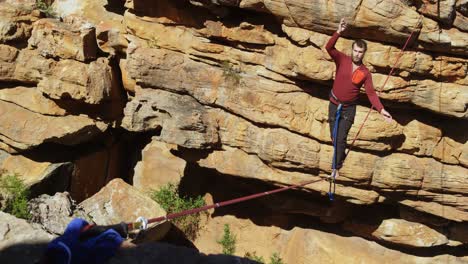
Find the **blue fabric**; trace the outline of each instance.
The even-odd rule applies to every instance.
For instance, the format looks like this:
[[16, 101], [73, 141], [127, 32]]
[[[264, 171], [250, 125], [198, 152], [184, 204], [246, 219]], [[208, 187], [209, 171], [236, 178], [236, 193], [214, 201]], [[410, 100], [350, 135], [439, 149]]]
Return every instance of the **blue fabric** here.
[[84, 220], [79, 218], [75, 218], [68, 225], [63, 235], [58, 237], [49, 243], [46, 251], [46, 255], [50, 263], [65, 264], [76, 264], [80, 263], [93, 264], [102, 263], [106, 261], [114, 255], [124, 240], [115, 230], [110, 229], [96, 236], [81, 242], [79, 238], [82, 228], [89, 224]]

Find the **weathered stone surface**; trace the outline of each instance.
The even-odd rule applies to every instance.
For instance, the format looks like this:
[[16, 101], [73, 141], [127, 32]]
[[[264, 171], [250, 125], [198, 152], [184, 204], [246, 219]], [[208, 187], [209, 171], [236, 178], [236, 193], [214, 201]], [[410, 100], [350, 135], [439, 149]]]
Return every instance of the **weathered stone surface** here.
[[411, 246], [416, 247], [428, 247], [442, 245], [446, 244], [449, 242], [446, 236], [422, 224], [409, 222], [404, 220], [398, 219], [387, 219], [382, 222], [378, 227], [372, 234], [374, 236], [382, 240], [388, 241], [393, 243]]
[[54, 238], [54, 236], [47, 233], [38, 226], [34, 226], [28, 223], [24, 219], [19, 219], [13, 216], [0, 211], [0, 259], [5, 263], [29, 263], [39, 261], [48, 242]]
[[233, 28], [233, 29], [226, 27], [220, 22], [210, 21], [205, 21], [205, 28], [200, 31], [202, 34], [206, 34], [208, 38], [209, 37], [213, 37], [218, 38], [225, 39], [229, 41], [249, 43], [249, 44], [270, 45], [274, 45], [275, 43], [273, 35], [270, 32], [263, 29], [263, 26], [258, 26], [250, 24], [245, 22], [240, 24], [239, 28]]
[[468, 32], [468, 18], [461, 13], [457, 12], [456, 11], [455, 19], [453, 23], [453, 26], [457, 28], [462, 31], [467, 32]]
[[28, 83], [32, 83], [36, 84], [42, 79], [44, 75], [49, 73], [55, 65], [55, 61], [52, 59], [48, 59], [40, 55], [37, 50], [32, 50], [24, 49], [19, 52], [17, 60], [15, 62], [15, 71], [12, 80]]
[[434, 202], [429, 202], [418, 200], [411, 200], [407, 199], [409, 200], [404, 200], [399, 203], [413, 208], [419, 211], [424, 212], [447, 219], [452, 220], [458, 222], [468, 221], [468, 213], [464, 210], [460, 210], [456, 208], [450, 206], [442, 205], [438, 203]]
[[186, 167], [186, 161], [172, 154], [170, 150], [177, 150], [177, 145], [169, 144], [154, 140], [144, 148], [142, 152], [142, 160], [138, 162], [134, 169], [135, 173], [133, 177], [133, 186], [143, 191], [147, 191], [152, 189], [157, 190], [168, 183], [172, 183], [178, 185], [181, 179], [184, 175], [185, 165]]
[[83, 61], [96, 58], [97, 47], [96, 40], [95, 29], [91, 24], [83, 23], [71, 23], [69, 24], [61, 22], [55, 19], [42, 19], [34, 23], [34, 28], [32, 32], [32, 35], [28, 42], [31, 47], [35, 48], [45, 57], [68, 59], [73, 59]]
[[122, 122], [122, 126], [129, 131], [145, 132], [146, 131], [161, 131], [159, 136], [156, 136], [156, 139], [169, 143], [191, 148], [209, 148], [218, 142], [218, 138], [216, 128], [216, 124], [207, 110], [197, 101], [193, 97], [186, 95], [180, 95], [162, 90], [144, 89], [138, 90], [134, 99], [127, 104], [124, 111], [125, 116]]
[[[422, 42], [424, 48], [428, 49], [461, 54], [466, 51], [465, 43], [462, 38], [462, 33], [452, 30], [442, 30], [442, 39], [438, 39], [438, 33], [434, 31], [439, 28], [435, 21], [428, 18], [423, 18], [424, 23], [417, 25], [420, 21], [421, 15], [403, 2], [369, 0], [348, 2], [344, 1], [337, 1], [329, 5], [324, 0], [318, 0], [306, 2], [300, 1], [293, 1], [249, 0], [240, 2], [239, 7], [252, 9], [262, 12], [268, 12], [273, 14], [281, 20], [284, 25], [291, 27], [298, 27], [322, 33], [329, 33], [335, 31], [341, 18], [347, 18], [351, 28], [347, 34], [372, 40], [380, 40], [384, 37], [388, 41], [400, 44], [408, 37], [411, 31], [417, 31], [421, 28], [421, 34], [419, 38]], [[445, 50], [437, 47], [434, 43], [447, 46]]]
[[58, 117], [46, 116], [36, 113], [30, 111], [21, 107], [8, 102], [0, 101], [0, 140], [4, 143], [18, 150], [24, 150], [33, 148], [45, 142], [53, 142], [66, 145], [75, 145], [86, 141], [101, 133], [105, 130], [106, 126], [100, 122], [96, 122], [85, 116], [70, 116]]
[[[215, 105], [255, 122], [275, 126], [284, 127], [303, 134], [312, 136], [323, 141], [330, 141], [328, 125], [325, 119], [327, 115], [326, 111], [327, 101], [318, 99], [309, 95], [296, 86], [278, 83], [270, 80], [247, 74], [240, 73], [241, 84], [237, 85], [228, 78], [223, 76], [223, 70], [217, 67], [212, 67], [191, 60], [187, 57], [174, 52], [170, 52], [157, 49], [137, 48], [130, 51], [127, 67], [128, 74], [134, 78], [141, 87], [151, 87], [167, 89], [179, 93], [189, 93], [200, 102], [206, 105]], [[391, 138], [401, 133], [401, 127], [394, 123], [386, 123], [377, 113], [373, 113], [370, 118], [365, 131], [361, 136], [362, 141], [373, 141], [377, 134], [380, 140], [385, 137]], [[362, 122], [367, 112], [364, 108], [358, 108], [357, 122]], [[388, 149], [388, 145], [382, 144], [376, 148], [383, 149]], [[353, 128], [350, 134], [350, 138], [357, 132], [357, 128]], [[358, 142], [357, 145], [366, 145], [370, 142]], [[174, 83], [174, 78], [180, 81]]]
[[434, 2], [427, 0], [423, 0], [421, 7], [417, 10], [421, 13], [446, 24], [451, 24], [455, 15], [455, 4], [458, 0], [443, 0]]
[[196, 264], [200, 263], [209, 264], [254, 264], [259, 263], [246, 258], [242, 258], [237, 256], [223, 255], [219, 253], [215, 254], [206, 255], [195, 249], [163, 243], [146, 243], [134, 248], [121, 250], [110, 260], [106, 263], [113, 264], [128, 264], [132, 263], [149, 264], [155, 263], [166, 264]]
[[57, 14], [62, 17], [78, 17], [82, 18], [91, 25], [96, 28], [96, 33], [97, 43], [100, 49], [106, 52], [113, 54], [120, 52], [124, 52], [127, 45], [127, 42], [123, 35], [126, 33], [124, 24], [122, 23], [123, 19], [121, 12], [123, 13], [122, 1], [94, 0], [83, 0], [79, 1], [69, 0], [55, 0], [52, 6]]
[[221, 236], [225, 224], [229, 224], [231, 232], [237, 236], [236, 251], [238, 255], [243, 255], [248, 252], [253, 252], [267, 260], [274, 253], [278, 253], [284, 263], [334, 263], [338, 262], [355, 263], [386, 263], [391, 259], [397, 259], [401, 263], [463, 263], [467, 261], [466, 257], [455, 257], [447, 255], [442, 255], [431, 257], [417, 257], [386, 248], [374, 242], [370, 242], [358, 237], [345, 237], [316, 230], [296, 227], [291, 230], [284, 230], [274, 226], [258, 226], [248, 219], [239, 219], [229, 215], [211, 218], [206, 227], [194, 244], [203, 252], [212, 253], [217, 253], [222, 249], [216, 242]]
[[[148, 218], [166, 215], [166, 213], [160, 205], [144, 194], [120, 179], [115, 179], [111, 181], [95, 195], [84, 201], [79, 204], [79, 208], [94, 222], [99, 225], [108, 225], [122, 222], [134, 222], [138, 217], [142, 216]], [[162, 238], [168, 231], [170, 227], [169, 221], [156, 226], [152, 225], [152, 232], [156, 233], [158, 238]], [[133, 210], [129, 210], [128, 205], [134, 205]]]
[[372, 185], [384, 189], [394, 190], [399, 189], [420, 189], [424, 175], [424, 165], [422, 161], [411, 155], [399, 154], [395, 154], [384, 158], [377, 161], [375, 171], [372, 180]]
[[[206, 44], [205, 40], [196, 36], [194, 32], [189, 29], [167, 27], [159, 24], [141, 20], [134, 16], [126, 14], [125, 19], [127, 25], [136, 35], [146, 39], [153, 43], [157, 38], [157, 47], [180, 51], [193, 55], [203, 57], [208, 56], [221, 62], [226, 56], [240, 61], [239, 63], [263, 65], [269, 70], [295, 78], [299, 77], [314, 80], [331, 80], [333, 76], [333, 63], [325, 60], [326, 52], [310, 46], [302, 48], [296, 47], [289, 42], [282, 38], [275, 38], [276, 45], [267, 47], [256, 52], [251, 52], [229, 48], [218, 44]], [[436, 112], [441, 112], [449, 115], [462, 116], [466, 115], [465, 104], [467, 95], [461, 87], [432, 82], [422, 82], [415, 80], [411, 82], [392, 78], [394, 83], [390, 82], [382, 95], [384, 98], [401, 102], [409, 102]], [[445, 76], [452, 79], [457, 72], [456, 79], [462, 79], [466, 77], [466, 60], [458, 61], [448, 57], [442, 57], [434, 61], [430, 55], [419, 52], [406, 52], [396, 67], [402, 70], [401, 75], [408, 77], [408, 73], [424, 75]], [[364, 61], [383, 70], [385, 74], [376, 75], [374, 82], [378, 88], [386, 77], [387, 69], [393, 66], [401, 50], [394, 47], [371, 42], [369, 46], [369, 52]], [[340, 50], [350, 51], [351, 40], [342, 39], [337, 46]], [[168, 35], [170, 30], [177, 38], [159, 38], [158, 35]], [[440, 62], [445, 65], [444, 69], [452, 68], [452, 70], [438, 70]], [[443, 93], [434, 92], [434, 88], [440, 85]], [[440, 100], [439, 105], [429, 104], [430, 100]], [[242, 73], [258, 70], [246, 68]], [[455, 104], [447, 103], [456, 98]], [[325, 41], [321, 41], [321, 47], [325, 46]]]
[[30, 190], [32, 195], [36, 195], [45, 193], [52, 194], [56, 192], [63, 192], [68, 188], [70, 181], [71, 167], [71, 163], [61, 163], [41, 162], [32, 160], [20, 155], [12, 155], [0, 149], [0, 170], [4, 170], [8, 174], [16, 174]]
[[2, 73], [0, 76], [0, 81], [15, 81], [27, 83], [37, 83], [42, 77], [42, 75], [49, 71], [54, 63], [53, 59], [47, 59], [43, 57], [36, 51], [24, 49], [23, 50], [19, 50], [13, 47], [6, 45], [0, 45], [0, 72]]
[[60, 116], [66, 115], [66, 110], [57, 105], [54, 101], [47, 98], [43, 96], [43, 95], [38, 89], [25, 87], [14, 87], [16, 88], [4, 89], [0, 90], [0, 100], [12, 103], [27, 109], [33, 112], [45, 115]]
[[[442, 131], [438, 128], [423, 123], [416, 120], [412, 120], [403, 128], [403, 132], [405, 136], [405, 140], [400, 148], [402, 150], [406, 152], [410, 152], [416, 155], [428, 156], [432, 156], [436, 147], [442, 136]], [[445, 161], [447, 159], [442, 159]]]
[[120, 87], [117, 86], [116, 79], [114, 75], [113, 70], [109, 63], [109, 59], [105, 58], [99, 58], [89, 64], [85, 64], [74, 60], [60, 60], [43, 79], [39, 82], [38, 87], [42, 92], [55, 99], [70, 99], [82, 101], [91, 104], [98, 104], [109, 100], [114, 99], [118, 96]]
[[74, 202], [70, 196], [67, 192], [61, 193], [57, 192], [52, 196], [46, 195], [42, 195], [28, 202], [28, 207], [30, 211], [31, 215], [31, 222], [40, 224], [42, 228], [48, 231], [48, 232], [60, 235], [64, 233], [66, 227], [72, 219], [73, 212]]
[[7, 81], [13, 79], [15, 67], [14, 61], [16, 58], [18, 54], [18, 50], [16, 48], [6, 45], [0, 44], [0, 77], [2, 81]]
[[[264, 164], [257, 156], [248, 154], [241, 150], [226, 147], [226, 151], [215, 151], [206, 158], [197, 162], [202, 167], [215, 169], [221, 173], [241, 177], [257, 179], [273, 183], [286, 184], [298, 184], [302, 182], [313, 180], [310, 174], [295, 172], [284, 171], [271, 168]], [[336, 195], [341, 197], [349, 202], [359, 204], [371, 204], [377, 202], [379, 196], [376, 192], [349, 187], [337, 184], [336, 191]], [[328, 192], [328, 182], [323, 180], [316, 183], [310, 184], [303, 188], [306, 188], [324, 195]], [[317, 177], [317, 180], [321, 179]]]
[[432, 257], [420, 257], [408, 255], [395, 250], [391, 250], [381, 246], [374, 242], [367, 241], [361, 238], [353, 237], [341, 237], [336, 235], [314, 230], [309, 230], [296, 227], [288, 232], [282, 232], [278, 241], [284, 245], [281, 250], [281, 255], [285, 263], [333, 263], [334, 259], [348, 263], [387, 263], [389, 259], [393, 260], [397, 259], [402, 263], [438, 263], [442, 262], [453, 263], [464, 263], [467, 261], [466, 257], [456, 257], [448, 255], [443, 255]]
[[0, 43], [10, 43], [21, 41], [26, 41], [30, 37], [32, 29], [32, 23], [38, 20], [38, 15], [32, 12], [35, 5], [35, 1], [31, 0], [21, 1], [2, 1], [0, 4]]

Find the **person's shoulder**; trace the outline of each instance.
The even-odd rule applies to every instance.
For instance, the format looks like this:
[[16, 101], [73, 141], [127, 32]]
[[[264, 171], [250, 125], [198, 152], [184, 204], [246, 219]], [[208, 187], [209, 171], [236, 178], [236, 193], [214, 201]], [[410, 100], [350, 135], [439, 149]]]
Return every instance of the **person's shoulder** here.
[[362, 64], [361, 67], [361, 69], [365, 74], [370, 76], [371, 74], [370, 70], [368, 68], [365, 64]]

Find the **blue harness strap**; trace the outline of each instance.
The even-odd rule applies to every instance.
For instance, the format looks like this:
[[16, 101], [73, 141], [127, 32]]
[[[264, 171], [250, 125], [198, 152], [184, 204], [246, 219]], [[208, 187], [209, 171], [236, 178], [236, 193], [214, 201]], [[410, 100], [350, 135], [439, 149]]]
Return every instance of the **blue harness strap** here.
[[[334, 195], [336, 188], [335, 178], [336, 174], [337, 158], [337, 138], [339, 122], [343, 105], [339, 104], [336, 111], [334, 128], [333, 129], [333, 136], [332, 134], [333, 140], [333, 148], [334, 146], [332, 165], [332, 176], [330, 180], [329, 191], [328, 193], [330, 201], [334, 201]], [[333, 193], [332, 190], [332, 184], [333, 186]]]

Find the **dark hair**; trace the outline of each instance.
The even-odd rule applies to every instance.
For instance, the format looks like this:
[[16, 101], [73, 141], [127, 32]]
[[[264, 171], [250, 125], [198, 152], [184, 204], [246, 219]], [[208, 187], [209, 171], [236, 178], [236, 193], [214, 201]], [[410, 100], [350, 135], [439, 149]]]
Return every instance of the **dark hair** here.
[[360, 39], [358, 39], [354, 41], [352, 45], [352, 48], [355, 44], [358, 48], [359, 47], [364, 49], [364, 53], [367, 49], [367, 44], [364, 40]]

